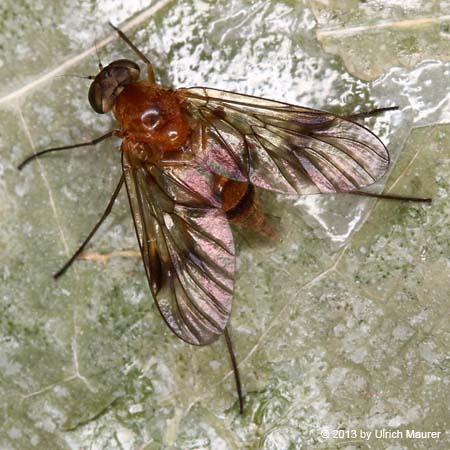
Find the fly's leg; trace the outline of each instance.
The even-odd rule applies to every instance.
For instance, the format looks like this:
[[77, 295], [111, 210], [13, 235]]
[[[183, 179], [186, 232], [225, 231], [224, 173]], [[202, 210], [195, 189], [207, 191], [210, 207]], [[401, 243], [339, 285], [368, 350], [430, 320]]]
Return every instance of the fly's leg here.
[[388, 200], [405, 201], [417, 202], [428, 203], [432, 203], [432, 198], [420, 198], [404, 196], [389, 194], [380, 194], [367, 192], [357, 191], [351, 191], [347, 192], [341, 192], [344, 194], [356, 195], [361, 196], [377, 198]]
[[131, 41], [120, 29], [116, 27], [109, 21], [110, 26], [117, 32], [120, 38], [124, 40], [127, 44], [137, 55], [143, 62], [147, 65], [148, 79], [151, 83], [155, 83], [155, 76], [153, 67], [151, 62]]
[[122, 174], [118, 184], [103, 214], [91, 231], [87, 237], [78, 248], [66, 263], [62, 266], [60, 270], [56, 272], [53, 276], [56, 279], [60, 277], [71, 265], [79, 255], [84, 249], [100, 226], [111, 212], [114, 203], [123, 185], [124, 181], [124, 175]]
[[[68, 261], [64, 265], [60, 270], [52, 276], [56, 279], [61, 276], [70, 266], [86, 246], [97, 230], [109, 214], [124, 182], [124, 175], [122, 174], [118, 184], [103, 214], [100, 219], [96, 224], [87, 237]], [[19, 164], [18, 169], [21, 170], [27, 164], [36, 158], [48, 153], [53, 152], [74, 149], [94, 145], [119, 133], [117, 130], [113, 130], [99, 137], [87, 142], [69, 145], [68, 146], [56, 147], [43, 150], [28, 157]]]
[[391, 111], [399, 110], [399, 106], [392, 106], [394, 107], [389, 107], [377, 108], [369, 111], [351, 114], [350, 115], [342, 116], [345, 119], [349, 120], [353, 120], [364, 119], [364, 118], [376, 116], [386, 112]]
[[244, 401], [242, 391], [240, 377], [238, 368], [235, 356], [233, 349], [231, 338], [229, 334], [228, 327], [225, 327], [224, 334], [233, 370], [235, 381], [237, 392], [239, 403], [239, 408], [240, 414], [243, 414]]
[[[356, 195], [369, 197], [378, 198], [386, 200], [407, 201], [416, 202], [431, 203], [433, 199], [429, 198], [421, 198], [404, 196], [388, 194], [383, 194], [371, 193], [360, 191], [350, 191], [344, 193], [352, 195]], [[397, 105], [392, 107], [387, 107], [379, 108], [366, 112], [361, 112], [342, 117], [345, 119], [350, 120], [356, 120], [374, 116], [390, 111], [398, 110], [399, 108]]]
[[106, 139], [111, 137], [117, 133], [117, 130], [113, 130], [99, 137], [87, 142], [69, 145], [68, 146], [56, 147], [43, 150], [28, 157], [24, 160], [18, 165], [18, 169], [20, 170], [31, 161], [38, 157], [39, 157], [47, 153], [78, 148], [94, 145]]

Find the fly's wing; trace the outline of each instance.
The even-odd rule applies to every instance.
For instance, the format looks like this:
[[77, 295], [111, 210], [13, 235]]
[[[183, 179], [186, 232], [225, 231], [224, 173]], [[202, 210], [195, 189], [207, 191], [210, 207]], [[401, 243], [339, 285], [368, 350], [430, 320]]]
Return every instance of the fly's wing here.
[[369, 130], [356, 122], [325, 112], [265, 99], [214, 89], [197, 87], [180, 89], [176, 92], [184, 100], [184, 106], [194, 123], [198, 123], [193, 146], [199, 162], [209, 170], [231, 179], [248, 182], [265, 189], [287, 193], [310, 194], [352, 191], [370, 185], [384, 175], [389, 165], [389, 154], [383, 143]]
[[160, 312], [170, 329], [183, 340], [194, 345], [209, 344], [222, 334], [227, 324], [231, 311], [234, 283], [235, 261], [233, 237], [228, 222], [212, 189], [212, 174], [191, 165], [167, 166], [145, 165], [132, 163], [124, 152], [122, 158], [122, 163], [131, 210], [149, 285]]

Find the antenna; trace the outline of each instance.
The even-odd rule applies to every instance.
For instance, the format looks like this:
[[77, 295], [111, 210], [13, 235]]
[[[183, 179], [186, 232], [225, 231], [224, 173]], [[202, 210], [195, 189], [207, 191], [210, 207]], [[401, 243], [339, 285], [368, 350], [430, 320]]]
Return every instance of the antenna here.
[[55, 78], [62, 77], [73, 77], [83, 79], [91, 80], [95, 79], [95, 75], [83, 76], [76, 75], [70, 74], [65, 74], [63, 75], [59, 75], [55, 76]]
[[103, 68], [99, 54], [97, 43], [97, 36], [95, 36], [94, 41], [96, 53], [98, 61], [98, 66], [101, 71]]

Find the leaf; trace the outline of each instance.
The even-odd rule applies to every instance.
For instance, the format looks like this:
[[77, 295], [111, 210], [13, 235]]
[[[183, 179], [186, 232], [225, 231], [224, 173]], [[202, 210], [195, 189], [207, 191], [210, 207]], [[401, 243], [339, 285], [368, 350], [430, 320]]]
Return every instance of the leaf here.
[[397, 66], [412, 68], [426, 59], [450, 60], [450, 17], [448, 8], [438, 2], [421, 1], [402, 5], [394, 2], [379, 8], [376, 2], [335, 2], [325, 5], [321, 0], [313, 0], [311, 5], [318, 23], [317, 38], [326, 51], [340, 56], [349, 72], [355, 76], [365, 80], [372, 80], [382, 75], [391, 68]]
[[[8, 0], [1, 5], [0, 92], [0, 340], [0, 448], [183, 448], [324, 448], [332, 442], [321, 443], [320, 430], [340, 425], [364, 430], [403, 427], [420, 430], [445, 430], [448, 405], [448, 364], [449, 219], [450, 65], [446, 61], [445, 12], [424, 8], [417, 15], [405, 1], [389, 11], [395, 21], [431, 19], [440, 24], [440, 41], [426, 49], [398, 39], [397, 29], [386, 34], [372, 1], [365, 2], [351, 22], [356, 2], [330, 2], [314, 11], [296, 1], [219, 3], [199, 1], [124, 2], [13, 2]], [[86, 80], [56, 75], [88, 75], [96, 72], [95, 39], [104, 65], [117, 57], [135, 58], [121, 41], [102, 44], [113, 35], [106, 22], [135, 25], [127, 33], [153, 62], [164, 85], [183, 86], [206, 85], [344, 113], [398, 104], [401, 110], [366, 122], [391, 148], [394, 166], [389, 178], [377, 187], [401, 194], [433, 196], [432, 206], [379, 202], [346, 196], [286, 198], [264, 193], [259, 198], [279, 236], [272, 242], [249, 231], [235, 233], [239, 253], [235, 306], [231, 315], [232, 335], [246, 395], [245, 415], [240, 418], [225, 343], [220, 341], [207, 348], [196, 349], [176, 339], [165, 326], [151, 300], [140, 259], [133, 253], [138, 249], [125, 195], [121, 197], [88, 249], [89, 257], [76, 263], [57, 283], [51, 278], [99, 218], [121, 173], [117, 142], [41, 158], [18, 174], [16, 166], [30, 151], [87, 140], [112, 129], [113, 119], [89, 111]], [[426, 26], [406, 30], [419, 44], [434, 41]], [[341, 37], [357, 27], [370, 31], [342, 41], [333, 34], [324, 39], [325, 30], [340, 29]], [[360, 58], [363, 47], [387, 45], [376, 61]], [[449, 447], [448, 435], [435, 440], [415, 440], [413, 445]], [[334, 47], [344, 58], [344, 65], [325, 52]], [[363, 79], [384, 75], [370, 83], [349, 76], [350, 70]], [[377, 444], [385, 447], [393, 443], [378, 439]]]

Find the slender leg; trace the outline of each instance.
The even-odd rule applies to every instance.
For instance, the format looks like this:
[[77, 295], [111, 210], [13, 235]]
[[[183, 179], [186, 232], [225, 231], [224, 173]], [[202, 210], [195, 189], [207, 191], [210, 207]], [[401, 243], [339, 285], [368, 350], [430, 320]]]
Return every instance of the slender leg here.
[[380, 194], [358, 191], [351, 191], [347, 192], [342, 192], [345, 194], [356, 195], [384, 199], [388, 200], [407, 201], [418, 202], [431, 203], [433, 198], [420, 198], [403, 196], [390, 194]]
[[116, 132], [116, 130], [113, 130], [99, 137], [87, 142], [65, 146], [46, 149], [32, 155], [28, 157], [18, 165], [18, 170], [22, 170], [24, 166], [34, 159], [43, 155], [47, 153], [64, 150], [68, 150], [80, 147], [90, 146], [91, 145], [95, 145], [100, 142], [104, 140], [113, 136]]
[[399, 108], [398, 106], [394, 106], [392, 107], [386, 107], [374, 109], [369, 111], [365, 112], [356, 113], [345, 116], [342, 116], [346, 119], [351, 120], [363, 119], [363, 118], [375, 116], [389, 111], [398, 110]]
[[99, 220], [91, 231], [87, 237], [67, 262], [63, 265], [61, 269], [52, 276], [56, 279], [59, 278], [67, 270], [77, 257], [84, 249], [97, 230], [110, 213], [113, 205], [117, 197], [124, 182], [124, 175], [122, 174], [118, 184], [103, 214]]
[[239, 402], [239, 408], [240, 414], [243, 414], [244, 402], [241, 386], [240, 378], [237, 364], [233, 349], [231, 338], [228, 331], [228, 327], [226, 327], [224, 333], [225, 338], [232, 365], [233, 370], [235, 379], [236, 386]]
[[110, 22], [109, 23], [110, 25], [118, 34], [130, 47], [138, 56], [142, 61], [146, 63], [147, 67], [148, 75], [148, 80], [153, 83], [155, 83], [155, 76], [152, 64], [148, 58], [141, 52], [121, 30], [116, 27]]
[[[389, 194], [381, 194], [373, 193], [358, 191], [348, 191], [350, 192], [345, 192], [346, 194], [363, 196], [383, 199], [390, 200], [404, 201], [419, 202], [431, 203], [433, 199], [429, 198], [423, 198], [411, 197]], [[393, 107], [389, 107], [379, 108], [366, 112], [357, 113], [346, 116], [343, 118], [351, 120], [360, 119], [377, 115], [385, 112], [399, 109], [398, 105]]]
[[178, 159], [168, 157], [164, 158], [164, 156], [159, 162], [160, 165], [164, 167], [168, 166], [169, 167], [189, 167], [187, 166], [197, 167], [198, 163], [194, 160], [195, 161], [189, 160], [184, 160], [180, 158]]

